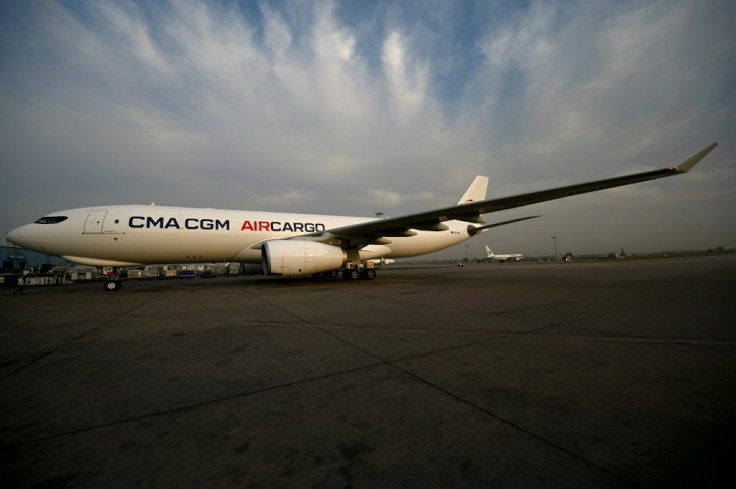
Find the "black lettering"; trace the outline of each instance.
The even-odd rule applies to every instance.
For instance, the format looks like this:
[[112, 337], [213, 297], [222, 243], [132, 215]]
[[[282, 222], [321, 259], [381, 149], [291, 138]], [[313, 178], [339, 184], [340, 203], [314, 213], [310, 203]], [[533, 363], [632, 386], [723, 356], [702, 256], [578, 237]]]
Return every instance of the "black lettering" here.
[[[198, 219], [194, 218], [189, 218], [185, 220], [185, 228], [188, 229], [193, 230], [198, 229]], [[190, 224], [191, 221], [194, 224]]]
[[176, 219], [177, 218], [171, 217], [166, 224], [165, 228], [167, 229], [171, 227], [173, 227], [177, 229], [180, 229], [180, 227]]
[[141, 224], [135, 223], [134, 225], [134, 220], [138, 221], [139, 220], [144, 221], [145, 219], [144, 217], [140, 216], [133, 216], [129, 218], [129, 227], [134, 228], [142, 228], [145, 226], [144, 223], [139, 223]]
[[216, 230], [223, 229], [228, 230], [230, 229], [229, 220], [221, 221], [218, 218], [215, 223], [215, 228]]
[[214, 225], [213, 220], [211, 219], [203, 219], [200, 221], [200, 225], [201, 229], [209, 230], [213, 229]]
[[163, 228], [164, 224], [164, 218], [162, 217], [155, 219], [149, 216], [146, 220], [146, 226], [147, 228], [156, 227]]

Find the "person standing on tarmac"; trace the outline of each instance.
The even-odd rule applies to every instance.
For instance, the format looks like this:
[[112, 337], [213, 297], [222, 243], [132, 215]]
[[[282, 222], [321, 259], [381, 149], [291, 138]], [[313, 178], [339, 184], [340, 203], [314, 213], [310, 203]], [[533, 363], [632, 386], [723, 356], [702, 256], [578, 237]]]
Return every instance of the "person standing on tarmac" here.
[[17, 289], [13, 292], [13, 296], [19, 293], [22, 295], [24, 295], [25, 284], [25, 280], [23, 276], [19, 276], [17, 283]]

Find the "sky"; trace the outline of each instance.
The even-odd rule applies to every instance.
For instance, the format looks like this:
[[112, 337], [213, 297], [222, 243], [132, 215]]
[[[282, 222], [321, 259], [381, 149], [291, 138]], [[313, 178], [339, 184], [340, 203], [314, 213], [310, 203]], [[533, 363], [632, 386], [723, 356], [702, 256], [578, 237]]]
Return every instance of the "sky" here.
[[500, 197], [674, 165], [716, 140], [721, 145], [688, 175], [559, 200], [486, 216], [488, 223], [539, 214], [543, 217], [495, 229], [434, 257], [481, 257], [487, 244], [498, 253], [553, 254], [555, 239], [558, 253], [644, 252], [736, 246], [736, 36], [733, 29], [736, 4], [729, 0], [577, 1], [463, 1], [459, 0], [349, 1], [50, 1], [0, 3], [0, 231], [5, 232], [56, 210], [99, 205], [156, 202], [160, 205], [369, 216], [379, 211], [394, 216], [455, 204], [476, 174], [490, 176], [488, 197]]

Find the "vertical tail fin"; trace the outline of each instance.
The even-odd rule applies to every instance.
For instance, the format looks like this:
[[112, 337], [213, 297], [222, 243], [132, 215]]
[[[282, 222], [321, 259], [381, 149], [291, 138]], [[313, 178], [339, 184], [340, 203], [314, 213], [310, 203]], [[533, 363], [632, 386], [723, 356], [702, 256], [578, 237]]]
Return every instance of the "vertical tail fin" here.
[[490, 247], [486, 245], [485, 247], [487, 255], [487, 258], [490, 258], [494, 256], [494, 254], [490, 248]]
[[458, 205], [485, 200], [486, 196], [487, 186], [489, 179], [489, 177], [477, 175], [473, 181], [461, 198], [458, 203]]

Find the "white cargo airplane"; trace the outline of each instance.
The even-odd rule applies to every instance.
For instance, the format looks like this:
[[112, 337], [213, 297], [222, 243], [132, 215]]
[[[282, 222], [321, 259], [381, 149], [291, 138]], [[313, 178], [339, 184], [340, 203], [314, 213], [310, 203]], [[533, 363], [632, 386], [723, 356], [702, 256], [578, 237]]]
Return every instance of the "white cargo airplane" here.
[[520, 261], [524, 259], [523, 254], [497, 254], [493, 253], [489, 246], [486, 245], [485, 247], [487, 254], [487, 258], [493, 261], [505, 262], [508, 261]]
[[[344, 280], [373, 279], [376, 274], [373, 260], [417, 256], [450, 247], [494, 227], [530, 219], [534, 216], [487, 224], [482, 215], [599, 190], [682, 174], [688, 171], [718, 145], [714, 142], [675, 167], [507, 197], [485, 200], [488, 177], [477, 176], [457, 205], [390, 218], [371, 218], [137, 205], [99, 206], [53, 212], [32, 223], [13, 229], [6, 236], [10, 246], [17, 245], [85, 265], [119, 267], [161, 263], [235, 262], [261, 264], [264, 274], [291, 276], [325, 274], [335, 278], [341, 271]], [[114, 275], [105, 285], [107, 290], [117, 290], [121, 285]]]

